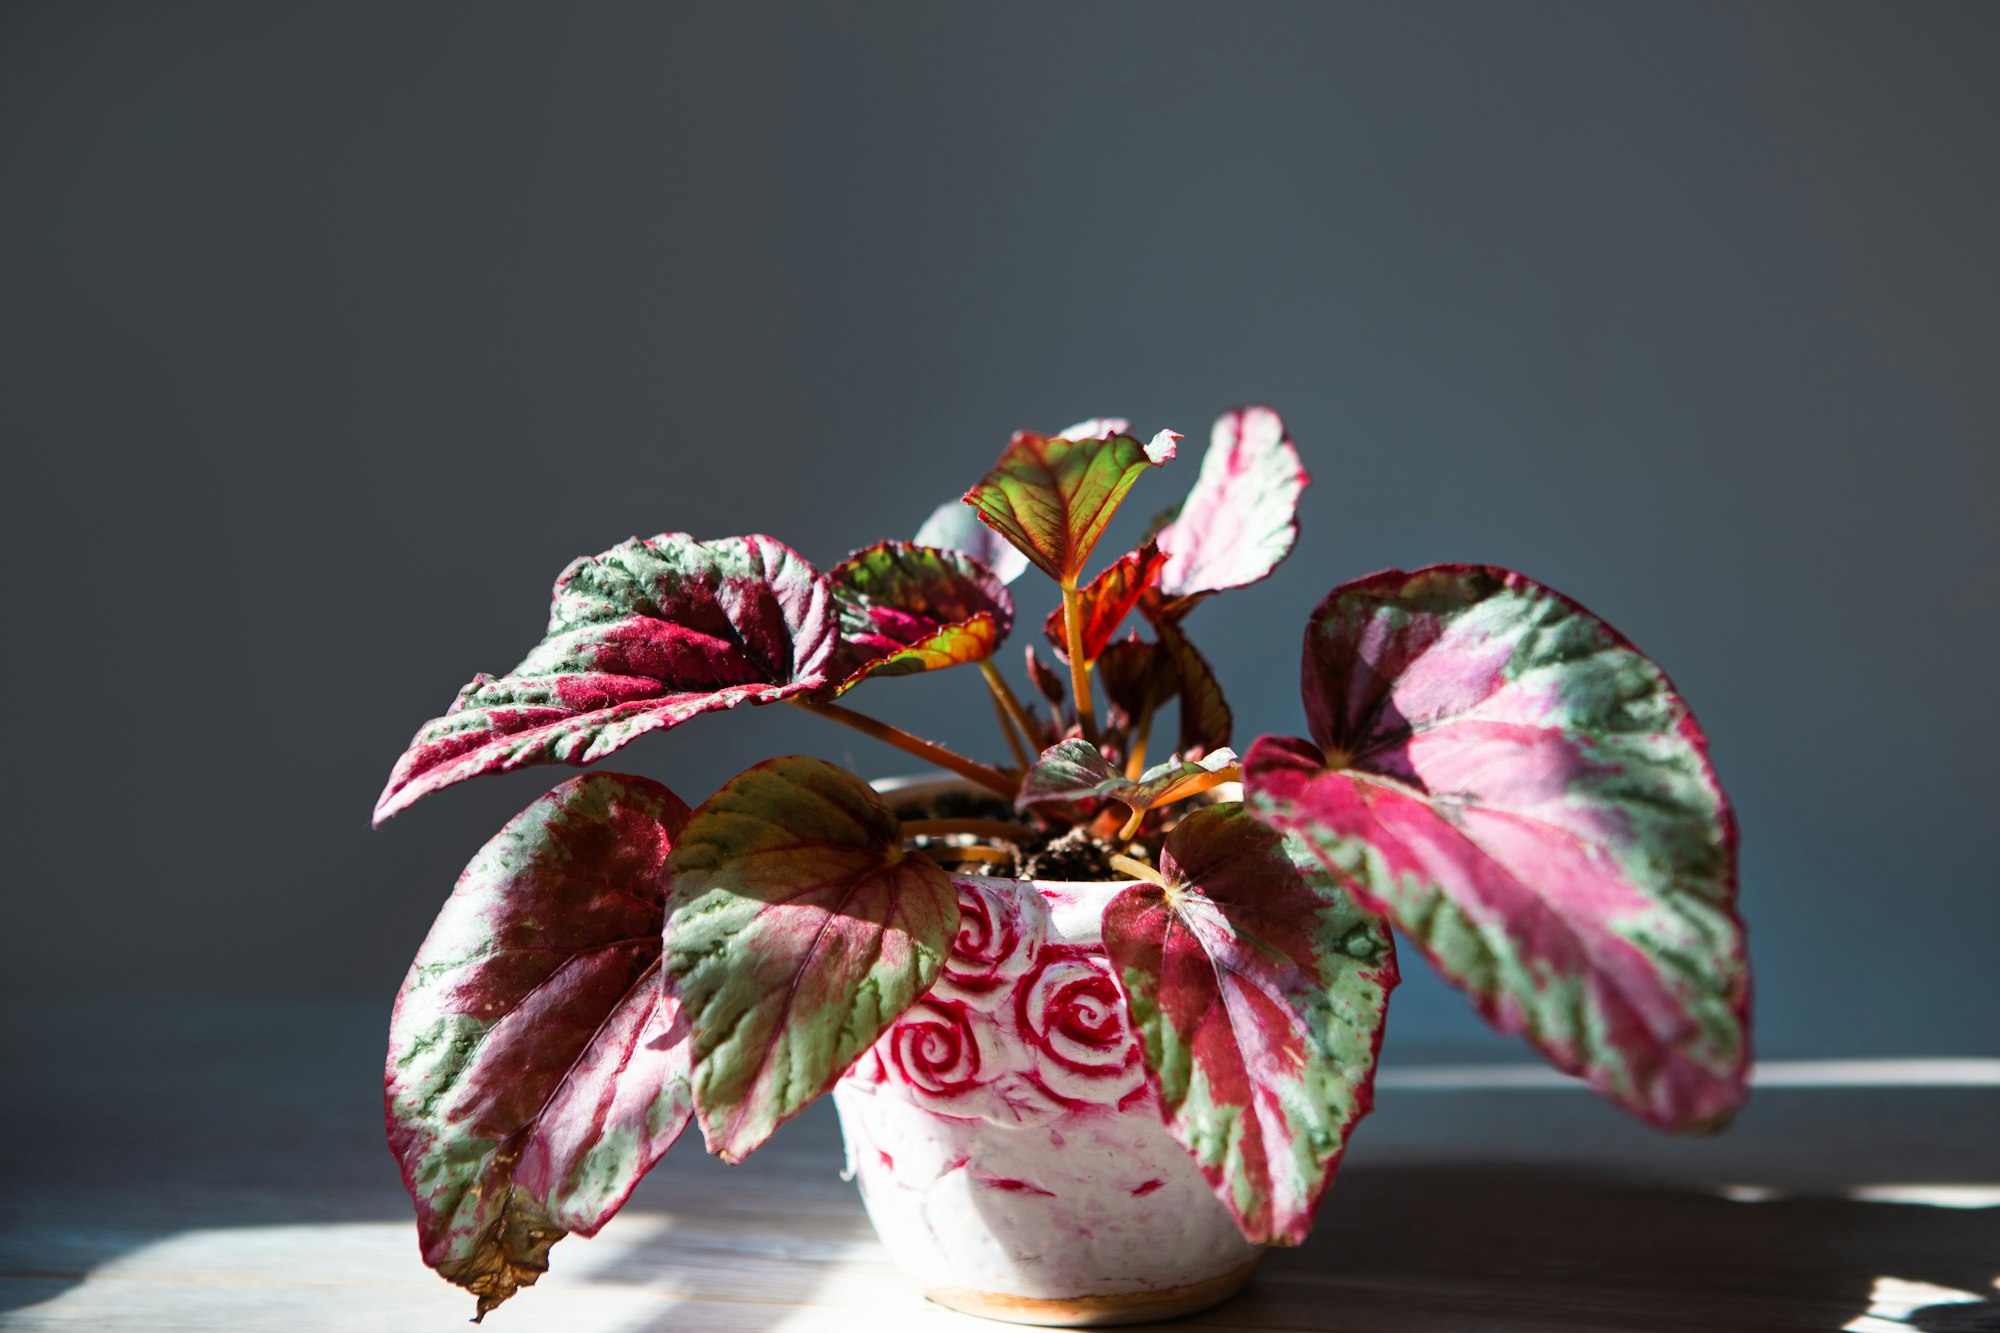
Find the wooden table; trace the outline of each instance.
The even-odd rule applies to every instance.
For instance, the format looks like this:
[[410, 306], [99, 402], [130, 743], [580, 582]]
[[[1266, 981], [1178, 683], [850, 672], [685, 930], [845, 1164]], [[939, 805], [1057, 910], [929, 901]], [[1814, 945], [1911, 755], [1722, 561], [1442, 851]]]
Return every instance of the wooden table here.
[[[1765, 1088], [1730, 1133], [1704, 1142], [1656, 1138], [1585, 1093], [1435, 1072], [1442, 1052], [1401, 1050], [1391, 1041], [1382, 1093], [1307, 1246], [1273, 1253], [1245, 1296], [1174, 1328], [1416, 1333], [1498, 1330], [1997, 1330], [2000, 1317], [2000, 1087]], [[0, 1328], [27, 1330], [444, 1330], [462, 1327], [472, 1302], [421, 1267], [404, 1196], [381, 1138], [377, 1084], [385, 1014], [380, 1006], [12, 1005], [5, 1026], [6, 1092], [0, 1182]], [[892, 1333], [999, 1328], [927, 1305], [893, 1269], [845, 1182], [831, 1112], [820, 1106], [787, 1128], [746, 1166], [726, 1169], [684, 1141], [597, 1240], [564, 1240], [544, 1281], [489, 1318], [500, 1330]], [[1496, 1042], [1487, 1056], [1520, 1057]]]

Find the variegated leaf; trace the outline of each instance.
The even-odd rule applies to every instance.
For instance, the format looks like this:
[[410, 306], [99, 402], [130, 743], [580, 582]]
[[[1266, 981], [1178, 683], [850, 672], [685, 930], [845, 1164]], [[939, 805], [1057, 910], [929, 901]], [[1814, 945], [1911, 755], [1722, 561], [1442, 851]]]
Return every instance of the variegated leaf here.
[[601, 555], [576, 561], [557, 580], [546, 638], [514, 670], [498, 678], [480, 675], [464, 688], [448, 712], [421, 727], [397, 763], [374, 811], [377, 824], [428, 794], [468, 778], [548, 762], [587, 766], [648, 731], [673, 727], [705, 712], [784, 699], [823, 687], [838, 640], [831, 596], [826, 580], [796, 552], [766, 536], [700, 542], [683, 533], [626, 541]]
[[831, 698], [870, 676], [911, 674], [989, 658], [1013, 625], [1013, 601], [993, 572], [958, 551], [885, 541], [856, 553], [829, 574], [840, 627], [840, 644], [829, 671], [832, 682], [825, 693]]
[[1217, 784], [1217, 774], [1236, 765], [1237, 756], [1226, 747], [1195, 761], [1176, 757], [1146, 770], [1135, 780], [1116, 770], [1095, 747], [1080, 739], [1070, 739], [1046, 749], [1024, 775], [1015, 805], [1023, 811], [1040, 804], [1070, 804], [1100, 800], [1118, 800], [1136, 813], [1171, 803]]
[[1069, 439], [1018, 432], [990, 473], [963, 497], [985, 522], [1052, 578], [1072, 588], [1114, 511], [1141, 472], [1174, 458], [1177, 434], [1163, 430], [1147, 445], [1121, 433], [1103, 438]]
[[961, 499], [954, 499], [938, 507], [918, 530], [913, 539], [915, 545], [958, 551], [985, 566], [1002, 584], [1012, 584], [1028, 567], [1027, 557], [979, 519], [975, 510]]
[[731, 1162], [740, 1161], [831, 1085], [935, 980], [958, 926], [958, 894], [949, 876], [921, 855], [904, 853], [901, 825], [876, 793], [852, 774], [817, 759], [796, 756], [768, 761], [739, 774], [695, 811], [668, 862], [671, 911], [665, 933], [667, 983], [693, 1025], [693, 1087], [700, 1123], [711, 1150]]
[[385, 1078], [387, 1134], [417, 1208], [423, 1257], [443, 1275], [478, 1295], [480, 1317], [546, 1271], [548, 1249], [569, 1230], [593, 1235], [685, 1128], [692, 1114], [685, 1031], [659, 985], [664, 862], [690, 812], [670, 790], [645, 778], [599, 773], [572, 778], [532, 804], [487, 844], [464, 872], [415, 960], [395, 1006]]
[[[1079, 590], [1078, 599], [1081, 610], [1083, 651], [1087, 662], [1095, 663], [1140, 600], [1143, 594], [1156, 583], [1167, 558], [1156, 545], [1149, 543], [1106, 567], [1096, 578]], [[1060, 605], [1044, 620], [1044, 633], [1062, 659], [1067, 661], [1068, 645], [1064, 610]]]
[[1385, 926], [1342, 892], [1299, 850], [1233, 802], [1190, 813], [1168, 836], [1159, 863], [1164, 886], [1140, 881], [1121, 891], [1104, 913], [1104, 940], [1171, 1132], [1190, 1152], [1248, 1240], [1294, 1245], [1304, 1239], [1354, 1126], [1372, 1105], [1372, 1083], [1389, 993], [1398, 981], [1393, 948]]
[[1178, 619], [1201, 598], [1213, 592], [1245, 586], [1267, 577], [1291, 551], [1298, 535], [1297, 512], [1299, 498], [1310, 480], [1278, 414], [1268, 407], [1252, 406], [1233, 410], [1217, 420], [1195, 484], [1174, 518], [1156, 534], [1159, 544], [1169, 557], [1158, 584], [1169, 614]]
[[1608, 625], [1574, 602], [1514, 572], [1478, 566], [1439, 566], [1411, 573], [1390, 570], [1335, 589], [1307, 627], [1304, 698], [1315, 742], [1261, 739], [1245, 761], [1248, 797], [1261, 818], [1300, 835], [1334, 872], [1383, 908], [1501, 1031], [1525, 1034], [1557, 1067], [1580, 1076], [1621, 1105], [1664, 1129], [1704, 1129], [1725, 1120], [1746, 1096], [1750, 984], [1736, 897], [1736, 826], [1693, 715], [1662, 671]]

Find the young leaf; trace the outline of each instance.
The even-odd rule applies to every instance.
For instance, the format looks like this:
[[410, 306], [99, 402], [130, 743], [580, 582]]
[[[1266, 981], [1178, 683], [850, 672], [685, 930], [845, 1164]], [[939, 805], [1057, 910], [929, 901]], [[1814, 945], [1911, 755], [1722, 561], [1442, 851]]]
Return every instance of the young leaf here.
[[1345, 895], [1299, 851], [1234, 802], [1193, 811], [1169, 834], [1159, 862], [1164, 886], [1140, 881], [1121, 891], [1104, 913], [1104, 940], [1171, 1132], [1189, 1151], [1247, 1239], [1259, 1243], [1296, 1244], [1303, 1240], [1355, 1124], [1372, 1106], [1372, 1082], [1389, 993], [1399, 980], [1387, 928]]
[[664, 938], [669, 992], [680, 1000], [693, 1030], [692, 1081], [700, 1122], [711, 1151], [738, 1162], [831, 1085], [935, 981], [958, 925], [958, 895], [950, 877], [921, 855], [904, 853], [899, 820], [864, 782], [824, 761], [795, 755], [757, 765], [733, 779], [695, 811], [667, 863], [671, 907]]
[[1388, 571], [1337, 588], [1318, 608], [1305, 635], [1304, 688], [1313, 744], [1262, 738], [1244, 763], [1251, 808], [1276, 827], [1298, 833], [1337, 875], [1383, 908], [1500, 1031], [1525, 1034], [1558, 1068], [1581, 1076], [1620, 1105], [1664, 1129], [1702, 1129], [1724, 1120], [1745, 1097], [1750, 986], [1736, 896], [1736, 826], [1693, 716], [1662, 671], [1609, 626], [1574, 602], [1514, 572], [1477, 566], [1439, 566], [1411, 573]]
[[1175, 624], [1163, 621], [1156, 624], [1160, 647], [1175, 675], [1179, 702], [1179, 752], [1195, 757], [1229, 745], [1233, 729], [1233, 716], [1211, 666]]
[[1267, 577], [1292, 550], [1298, 534], [1296, 512], [1301, 493], [1310, 480], [1278, 414], [1265, 406], [1234, 409], [1217, 420], [1195, 484], [1175, 517], [1156, 534], [1159, 545], [1170, 555], [1158, 584], [1169, 616], [1178, 620], [1201, 598], [1217, 591], [1245, 586]]
[[1028, 568], [1028, 558], [979, 520], [975, 511], [961, 499], [954, 499], [938, 507], [918, 530], [913, 539], [915, 545], [958, 551], [983, 565], [1003, 584], [1010, 584]]
[[1066, 804], [1109, 799], [1117, 800], [1138, 814], [1214, 785], [1215, 774], [1236, 764], [1235, 752], [1224, 748], [1196, 761], [1176, 757], [1146, 770], [1138, 779], [1129, 779], [1108, 764], [1097, 748], [1079, 739], [1070, 739], [1046, 749], [1024, 776], [1015, 806], [1022, 811], [1038, 804]]
[[[1107, 567], [1078, 593], [1082, 612], [1084, 655], [1094, 664], [1143, 595], [1156, 582], [1167, 558], [1157, 545], [1149, 543]], [[1063, 660], [1068, 660], [1064, 609], [1059, 606], [1044, 620], [1044, 633]]]
[[985, 522], [1052, 578], [1071, 588], [1121, 499], [1144, 470], [1174, 458], [1177, 433], [1162, 430], [1145, 446], [1123, 433], [1104, 438], [1070, 439], [1018, 432], [992, 471], [963, 497]]
[[679, 533], [649, 539], [632, 539], [596, 557], [576, 561], [557, 579], [546, 637], [510, 674], [496, 678], [481, 674], [463, 689], [449, 711], [421, 727], [393, 771], [373, 813], [377, 825], [422, 797], [468, 778], [552, 761], [581, 766], [603, 758], [647, 731], [670, 728], [708, 711], [783, 700], [822, 687], [838, 640], [827, 580], [797, 553], [768, 537], [729, 538], [705, 543]]
[[1061, 438], [1072, 440], [1094, 439], [1101, 440], [1118, 435], [1130, 434], [1130, 422], [1126, 418], [1089, 418], [1057, 433]]
[[908, 674], [979, 661], [990, 656], [1012, 627], [1012, 599], [994, 574], [960, 552], [885, 541], [854, 554], [828, 575], [840, 624], [840, 643], [829, 672], [832, 684], [825, 694], [833, 698], [868, 676]]
[[416, 1207], [424, 1260], [477, 1297], [480, 1317], [546, 1271], [548, 1249], [568, 1231], [594, 1234], [683, 1130], [692, 1116], [687, 1047], [659, 981], [663, 865], [690, 812], [670, 790], [644, 778], [598, 772], [574, 778], [544, 795], [506, 825], [468, 865], [419, 952], [395, 1005], [385, 1077], [387, 1134]]
[[1101, 651], [1096, 664], [1096, 674], [1117, 714], [1113, 720], [1128, 727], [1143, 716], [1151, 715], [1176, 697], [1181, 685], [1173, 663], [1158, 644], [1142, 640], [1134, 633], [1109, 644]]
[[1038, 693], [1054, 707], [1059, 710], [1067, 700], [1067, 683], [1055, 670], [1040, 660], [1031, 643], [1026, 649], [1027, 672]]

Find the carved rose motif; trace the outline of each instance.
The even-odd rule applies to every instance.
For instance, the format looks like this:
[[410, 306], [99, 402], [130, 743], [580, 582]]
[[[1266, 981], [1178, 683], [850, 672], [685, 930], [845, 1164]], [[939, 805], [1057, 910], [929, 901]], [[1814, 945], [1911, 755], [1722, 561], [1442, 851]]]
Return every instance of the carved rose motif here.
[[992, 1078], [995, 1061], [989, 1020], [958, 1001], [927, 999], [914, 1006], [887, 1034], [885, 1063], [914, 1091], [932, 1097], [951, 1097], [970, 1091]]
[[959, 896], [960, 922], [952, 950], [944, 965], [940, 990], [944, 993], [956, 991], [975, 996], [994, 991], [1032, 966], [1044, 936], [1046, 909], [1038, 894], [1030, 894], [1027, 902], [1021, 894], [962, 880], [955, 881]]
[[1138, 1046], [1126, 1024], [1122, 998], [1100, 952], [1067, 948], [1046, 950], [1041, 964], [1018, 984], [1015, 995], [1019, 1034], [1033, 1053], [1036, 1078], [1054, 1094], [1073, 1101], [1114, 1103], [1143, 1085], [1144, 1073]]

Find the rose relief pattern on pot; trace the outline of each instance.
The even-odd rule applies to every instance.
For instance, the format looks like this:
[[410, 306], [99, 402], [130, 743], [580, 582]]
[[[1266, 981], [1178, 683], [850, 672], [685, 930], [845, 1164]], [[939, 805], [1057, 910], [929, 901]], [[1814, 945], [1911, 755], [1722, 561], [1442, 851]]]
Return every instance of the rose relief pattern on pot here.
[[929, 1286], [947, 1272], [990, 1292], [1034, 1299], [1117, 1294], [1196, 1282], [1238, 1269], [1255, 1256], [1187, 1154], [1168, 1134], [1101, 940], [1100, 913], [1118, 886], [957, 877], [962, 922], [938, 986], [886, 1032], [835, 1089], [850, 1161], [872, 1218], [901, 1264]]

